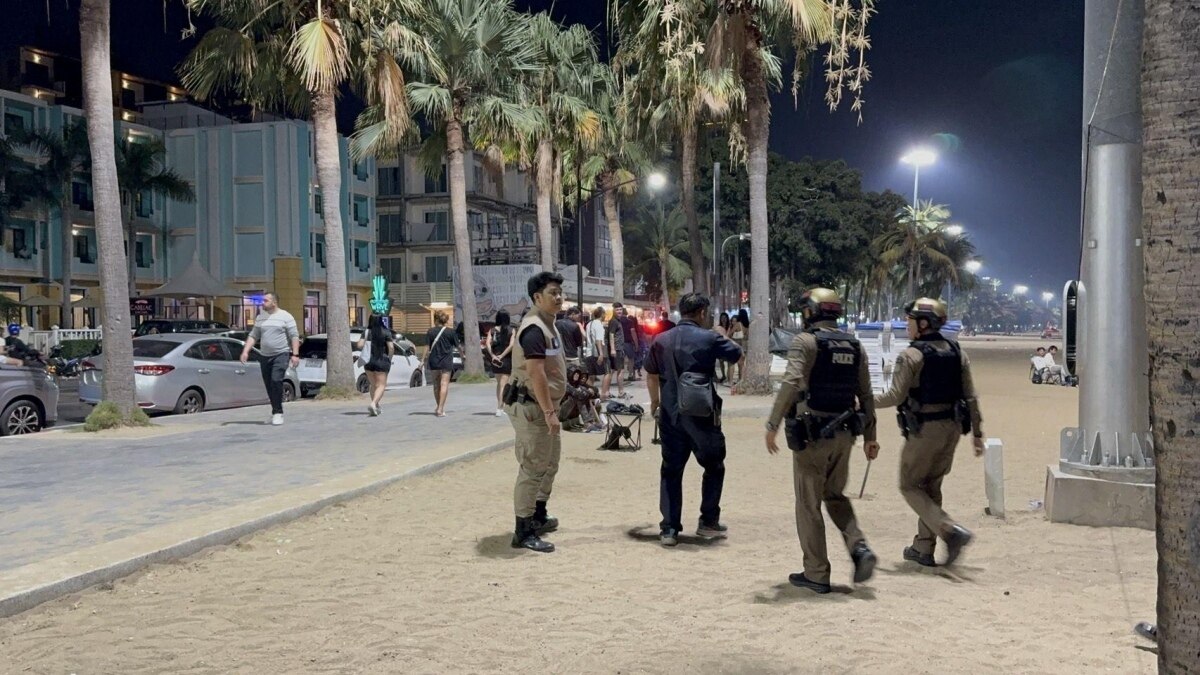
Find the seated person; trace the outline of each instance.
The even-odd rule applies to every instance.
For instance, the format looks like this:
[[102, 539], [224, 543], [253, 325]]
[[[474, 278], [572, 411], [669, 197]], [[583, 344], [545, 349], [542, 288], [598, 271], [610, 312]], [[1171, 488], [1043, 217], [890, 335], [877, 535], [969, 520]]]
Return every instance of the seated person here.
[[24, 365], [26, 359], [31, 356], [28, 346], [21, 340], [19, 336], [21, 328], [19, 324], [14, 323], [8, 325], [8, 334], [5, 339], [4, 348], [4, 363], [7, 365]]
[[587, 382], [587, 372], [580, 366], [569, 366], [567, 376], [566, 393], [560, 405], [559, 417], [568, 431], [582, 431], [589, 432], [602, 430], [603, 426], [600, 421], [599, 407], [599, 392]]
[[1065, 366], [1056, 364], [1056, 357], [1059, 353], [1059, 349], [1057, 345], [1052, 345], [1046, 355], [1046, 364], [1049, 373], [1053, 376], [1057, 376], [1062, 384], [1067, 385], [1071, 384], [1072, 379]]
[[1052, 363], [1052, 361], [1048, 362], [1047, 357], [1047, 350], [1043, 347], [1038, 347], [1036, 350], [1036, 354], [1031, 359], [1031, 363], [1035, 371], [1045, 371]]

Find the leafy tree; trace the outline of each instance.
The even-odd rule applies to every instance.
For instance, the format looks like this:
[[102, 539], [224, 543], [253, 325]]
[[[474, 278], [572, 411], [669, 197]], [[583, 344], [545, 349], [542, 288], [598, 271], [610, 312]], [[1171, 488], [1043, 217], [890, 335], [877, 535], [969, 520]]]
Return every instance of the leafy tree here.
[[642, 208], [629, 233], [633, 250], [640, 253], [631, 267], [631, 273], [657, 277], [662, 306], [669, 313], [671, 307], [670, 290], [678, 289], [693, 271], [683, 257], [689, 246], [682, 208], [676, 208], [667, 213], [661, 206], [657, 209]]
[[145, 200], [160, 196], [180, 202], [191, 203], [196, 199], [191, 185], [173, 169], [166, 166], [166, 147], [157, 137], [144, 141], [126, 140], [118, 142], [116, 155], [118, 178], [127, 212], [126, 255], [129, 262], [130, 297], [137, 295], [136, 278], [136, 219]]

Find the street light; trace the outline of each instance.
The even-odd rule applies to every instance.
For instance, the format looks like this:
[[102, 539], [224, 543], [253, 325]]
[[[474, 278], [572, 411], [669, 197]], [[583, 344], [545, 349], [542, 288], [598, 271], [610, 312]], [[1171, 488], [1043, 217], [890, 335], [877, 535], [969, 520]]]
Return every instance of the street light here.
[[980, 271], [982, 267], [982, 263], [977, 260], [968, 260], [964, 265], [965, 270], [972, 274], [976, 274]]
[[955, 224], [954, 225], [950, 225], [945, 228], [946, 233], [953, 237], [958, 237], [962, 235], [964, 230], [963, 226]]
[[1054, 298], [1055, 294], [1047, 291], [1042, 293], [1042, 298], [1046, 305], [1049, 309], [1050, 303]]
[[927, 148], [918, 148], [910, 151], [901, 158], [901, 162], [908, 164], [914, 167], [914, 192], [913, 205], [916, 209], [918, 202], [919, 171], [922, 166], [928, 166], [936, 162], [937, 156], [935, 152]]
[[[724, 251], [727, 244], [732, 240], [745, 241], [751, 240], [751, 233], [741, 233], [729, 236], [721, 244], [718, 257], [723, 260]], [[721, 290], [721, 269], [718, 264], [718, 290]], [[722, 311], [728, 311], [727, 303], [722, 302]]]
[[1018, 284], [1014, 286], [1013, 291], [1014, 296], [1021, 296], [1027, 294], [1029, 290], [1027, 286]]
[[666, 176], [660, 172], [653, 172], [647, 176], [647, 185], [652, 190], [659, 190], [666, 186], [667, 182]]

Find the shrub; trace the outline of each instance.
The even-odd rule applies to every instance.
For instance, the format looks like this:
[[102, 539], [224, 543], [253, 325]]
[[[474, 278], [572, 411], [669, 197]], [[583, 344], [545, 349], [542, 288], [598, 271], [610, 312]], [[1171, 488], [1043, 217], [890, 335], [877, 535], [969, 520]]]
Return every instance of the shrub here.
[[63, 359], [72, 359], [84, 356], [90, 355], [100, 343], [98, 340], [65, 340], [61, 342]]
[[138, 427], [151, 426], [151, 421], [145, 412], [139, 408], [135, 408], [128, 416], [123, 416], [118, 406], [114, 402], [104, 401], [95, 406], [92, 412], [85, 418], [84, 430], [88, 432], [94, 432], [126, 426], [133, 426]]

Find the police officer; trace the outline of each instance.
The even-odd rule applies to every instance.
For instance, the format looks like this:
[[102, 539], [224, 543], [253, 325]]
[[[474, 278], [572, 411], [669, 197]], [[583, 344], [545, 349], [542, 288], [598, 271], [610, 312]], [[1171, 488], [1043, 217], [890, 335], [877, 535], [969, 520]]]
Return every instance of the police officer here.
[[935, 566], [934, 552], [938, 536], [947, 544], [947, 566], [956, 560], [973, 535], [942, 510], [942, 480], [950, 472], [959, 436], [971, 432], [976, 456], [982, 455], [984, 448], [982, 421], [967, 356], [956, 342], [947, 339], [939, 332], [947, 318], [947, 305], [939, 299], [920, 298], [906, 306], [907, 330], [912, 343], [896, 360], [889, 390], [874, 400], [877, 408], [898, 407], [902, 433], [907, 437], [901, 453], [900, 490], [906, 501], [918, 516], [918, 532], [911, 546], [904, 548], [903, 558], [930, 567]]
[[[735, 363], [742, 357], [741, 349], [731, 341], [710, 330], [712, 323], [709, 299], [704, 295], [689, 293], [680, 298], [679, 309], [683, 319], [675, 329], [654, 338], [645, 365], [651, 408], [659, 424], [662, 459], [660, 474], [660, 543], [669, 547], [677, 545], [682, 526], [682, 477], [689, 457], [693, 454], [704, 470], [699, 522], [696, 535], [707, 538], [724, 537], [728, 528], [720, 522], [720, 501], [725, 470], [726, 442], [720, 424], [720, 398], [715, 391], [715, 367], [718, 360]], [[686, 395], [695, 396], [698, 389], [707, 389], [708, 414], [697, 415], [694, 405], [681, 406], [681, 381], [685, 381]]]
[[853, 579], [856, 584], [867, 581], [872, 575], [877, 559], [858, 527], [852, 505], [843, 492], [847, 482], [850, 456], [856, 434], [862, 433], [868, 458], [877, 452], [874, 406], [866, 352], [853, 336], [840, 331], [836, 322], [843, 312], [842, 300], [834, 290], [816, 287], [803, 295], [801, 311], [806, 329], [796, 336], [789, 350], [787, 371], [767, 424], [766, 444], [770, 454], [778, 453], [777, 436], [781, 423], [787, 418], [787, 444], [792, 450], [796, 524], [804, 559], [804, 572], [789, 575], [791, 584], [823, 594], [831, 590], [822, 502], [843, 538], [855, 567]]
[[527, 289], [534, 306], [521, 321], [512, 353], [512, 379], [504, 394], [506, 411], [515, 431], [515, 453], [520, 466], [514, 492], [515, 528], [511, 546], [539, 552], [553, 552], [554, 546], [538, 536], [557, 529], [558, 520], [548, 515], [547, 506], [560, 460], [561, 442], [558, 409], [566, 388], [566, 367], [560, 335], [555, 326], [555, 317], [562, 304], [562, 276], [551, 272], [542, 272], [529, 279]]

